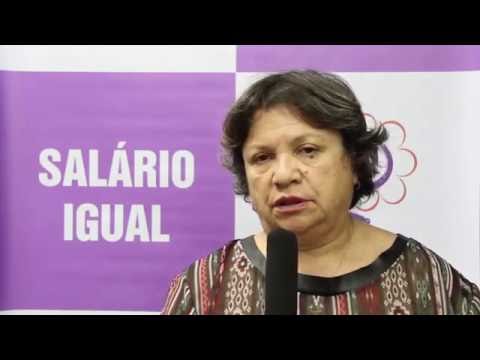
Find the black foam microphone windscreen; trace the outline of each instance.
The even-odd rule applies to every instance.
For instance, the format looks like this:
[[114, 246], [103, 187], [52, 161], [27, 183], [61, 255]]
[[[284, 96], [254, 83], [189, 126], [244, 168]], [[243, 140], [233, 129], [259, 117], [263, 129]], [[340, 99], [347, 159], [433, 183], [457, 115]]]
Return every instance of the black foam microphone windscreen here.
[[298, 247], [296, 235], [289, 231], [282, 229], [276, 229], [268, 234], [267, 241], [266, 275], [265, 298], [265, 315], [297, 315], [297, 283], [298, 261]]

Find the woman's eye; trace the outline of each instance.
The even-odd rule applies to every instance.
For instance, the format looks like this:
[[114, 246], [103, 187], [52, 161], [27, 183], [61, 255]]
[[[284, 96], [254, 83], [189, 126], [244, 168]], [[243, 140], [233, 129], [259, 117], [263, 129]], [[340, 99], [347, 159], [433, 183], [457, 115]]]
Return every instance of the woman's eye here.
[[301, 149], [301, 151], [302, 153], [310, 156], [316, 154], [318, 150], [316, 148], [310, 147], [305, 147]]
[[257, 163], [261, 163], [266, 161], [271, 158], [270, 157], [268, 154], [259, 154], [261, 155], [257, 155], [254, 159], [254, 162]]

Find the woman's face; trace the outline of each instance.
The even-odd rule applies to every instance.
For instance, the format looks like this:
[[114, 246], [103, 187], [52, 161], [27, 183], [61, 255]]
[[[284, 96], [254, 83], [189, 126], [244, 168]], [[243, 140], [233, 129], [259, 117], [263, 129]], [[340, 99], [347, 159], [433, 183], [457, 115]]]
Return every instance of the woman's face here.
[[352, 197], [354, 184], [358, 181], [352, 170], [350, 159], [343, 146], [341, 136], [337, 131], [314, 128], [302, 119], [300, 115], [285, 106], [278, 106], [271, 109], [258, 111], [255, 115], [253, 123], [243, 149], [243, 154], [250, 197], [266, 233], [279, 226], [300, 235], [313, 229], [322, 233], [332, 228], [347, 215]]

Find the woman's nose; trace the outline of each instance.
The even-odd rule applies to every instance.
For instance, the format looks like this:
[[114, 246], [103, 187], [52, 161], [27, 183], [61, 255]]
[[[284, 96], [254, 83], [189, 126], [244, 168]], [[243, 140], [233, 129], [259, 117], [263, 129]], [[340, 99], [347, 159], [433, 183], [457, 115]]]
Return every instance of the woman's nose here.
[[273, 171], [272, 178], [273, 183], [277, 186], [282, 187], [288, 186], [291, 182], [299, 182], [301, 173], [300, 172], [298, 161], [292, 157], [288, 155], [278, 157], [274, 165]]

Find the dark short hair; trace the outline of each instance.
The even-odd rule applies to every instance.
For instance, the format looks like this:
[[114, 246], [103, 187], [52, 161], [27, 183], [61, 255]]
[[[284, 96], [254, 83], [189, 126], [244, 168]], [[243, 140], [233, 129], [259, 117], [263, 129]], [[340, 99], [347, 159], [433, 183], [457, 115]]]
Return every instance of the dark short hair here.
[[367, 129], [366, 119], [359, 102], [347, 82], [337, 75], [309, 70], [303, 71], [292, 71], [270, 75], [254, 83], [234, 104], [228, 113], [224, 122], [222, 143], [223, 151], [223, 165], [235, 175], [235, 180], [234, 192], [238, 195], [242, 195], [247, 202], [249, 193], [242, 150], [252, 125], [255, 113], [260, 110], [267, 110], [279, 105], [284, 105], [299, 112], [305, 122], [316, 128], [336, 130], [341, 134], [344, 147], [350, 157], [354, 173], [357, 175], [359, 183], [354, 187], [352, 201], [349, 208], [354, 207], [361, 198], [368, 197], [374, 193], [375, 188], [373, 179], [378, 172], [378, 147], [387, 140], [388, 135], [385, 129], [381, 124], [377, 124], [373, 129]]

